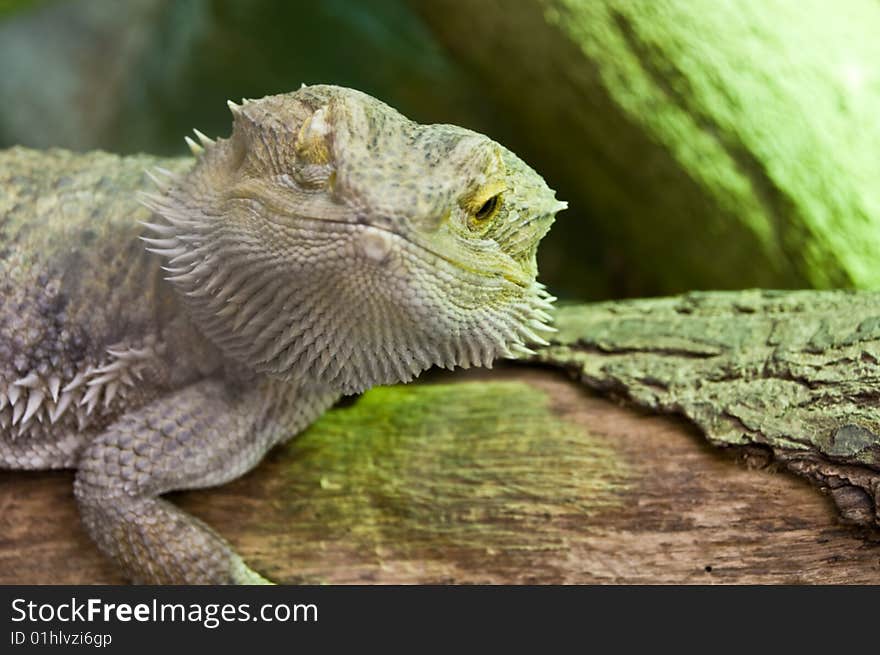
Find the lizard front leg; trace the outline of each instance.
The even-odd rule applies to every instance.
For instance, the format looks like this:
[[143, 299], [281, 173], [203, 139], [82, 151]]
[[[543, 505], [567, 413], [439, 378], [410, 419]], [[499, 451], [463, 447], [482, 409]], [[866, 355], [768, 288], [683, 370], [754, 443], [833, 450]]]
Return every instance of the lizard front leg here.
[[257, 464], [269, 448], [299, 432], [335, 401], [335, 394], [297, 389], [275, 381], [263, 380], [245, 387], [206, 379], [121, 418], [96, 438], [83, 453], [75, 483], [75, 493], [84, 525], [101, 550], [120, 564], [128, 577], [137, 582], [190, 584], [211, 583], [261, 584], [269, 582], [247, 566], [226, 541], [204, 523], [187, 514], [159, 496], [171, 490], [201, 488], [222, 484], [243, 474]]

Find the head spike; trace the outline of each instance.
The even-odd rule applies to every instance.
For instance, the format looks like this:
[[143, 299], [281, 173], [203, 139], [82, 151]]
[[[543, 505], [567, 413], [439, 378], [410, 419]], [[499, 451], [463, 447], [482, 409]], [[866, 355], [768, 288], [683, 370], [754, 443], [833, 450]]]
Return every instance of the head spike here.
[[193, 129], [193, 131], [203, 147], [207, 147], [214, 144], [214, 140], [208, 137], [197, 129]]
[[231, 100], [227, 100], [227, 104], [230, 110], [234, 117], [238, 118], [241, 114], [241, 106], [238, 105]]
[[199, 145], [188, 136], [185, 136], [184, 139], [192, 154], [197, 157], [201, 156], [204, 152], [204, 148]]

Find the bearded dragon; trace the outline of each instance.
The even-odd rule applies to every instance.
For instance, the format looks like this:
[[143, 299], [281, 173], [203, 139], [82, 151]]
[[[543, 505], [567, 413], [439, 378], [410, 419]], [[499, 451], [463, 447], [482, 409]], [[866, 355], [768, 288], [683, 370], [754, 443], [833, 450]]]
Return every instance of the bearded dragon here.
[[418, 125], [369, 95], [343, 88], [316, 84], [288, 94], [230, 104], [234, 126], [228, 139], [187, 138], [196, 160], [168, 160], [149, 182], [144, 176], [145, 158], [11, 149], [0, 160], [0, 469], [76, 469], [74, 493], [83, 524], [94, 541], [133, 581], [152, 583], [264, 583], [221, 536], [162, 497], [168, 491], [220, 485], [252, 469], [270, 448], [295, 436], [345, 394], [357, 394], [377, 385], [410, 381], [430, 367], [490, 366], [495, 358], [526, 355], [550, 328], [552, 297], [537, 280], [536, 248], [563, 204], [539, 175], [508, 150], [483, 135], [452, 125]]

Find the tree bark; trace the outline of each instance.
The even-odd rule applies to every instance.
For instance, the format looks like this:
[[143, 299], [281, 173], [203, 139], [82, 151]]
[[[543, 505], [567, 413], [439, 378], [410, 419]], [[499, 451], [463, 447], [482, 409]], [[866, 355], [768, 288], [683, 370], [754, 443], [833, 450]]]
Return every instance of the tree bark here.
[[775, 459], [830, 493], [845, 520], [864, 525], [880, 526], [880, 314], [880, 294], [871, 292], [796, 292], [746, 291], [723, 293], [694, 293], [680, 297], [569, 307], [560, 312], [556, 345], [541, 352], [538, 360], [567, 367], [588, 387], [621, 395], [648, 410], [682, 414], [697, 425], [712, 444], [723, 446], [747, 446], [766, 450]]

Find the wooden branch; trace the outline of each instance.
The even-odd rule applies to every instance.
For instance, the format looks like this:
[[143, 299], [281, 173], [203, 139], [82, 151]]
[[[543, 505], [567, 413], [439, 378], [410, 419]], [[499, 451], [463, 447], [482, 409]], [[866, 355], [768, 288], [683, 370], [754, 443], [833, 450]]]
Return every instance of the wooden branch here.
[[569, 368], [586, 386], [621, 396], [650, 410], [684, 415], [696, 424], [713, 445], [756, 447], [830, 493], [844, 518], [860, 525], [880, 525], [880, 294], [871, 292], [747, 291], [724, 293], [694, 293], [679, 297], [567, 307], [558, 316], [559, 333], [554, 346], [543, 351], [538, 360]]

